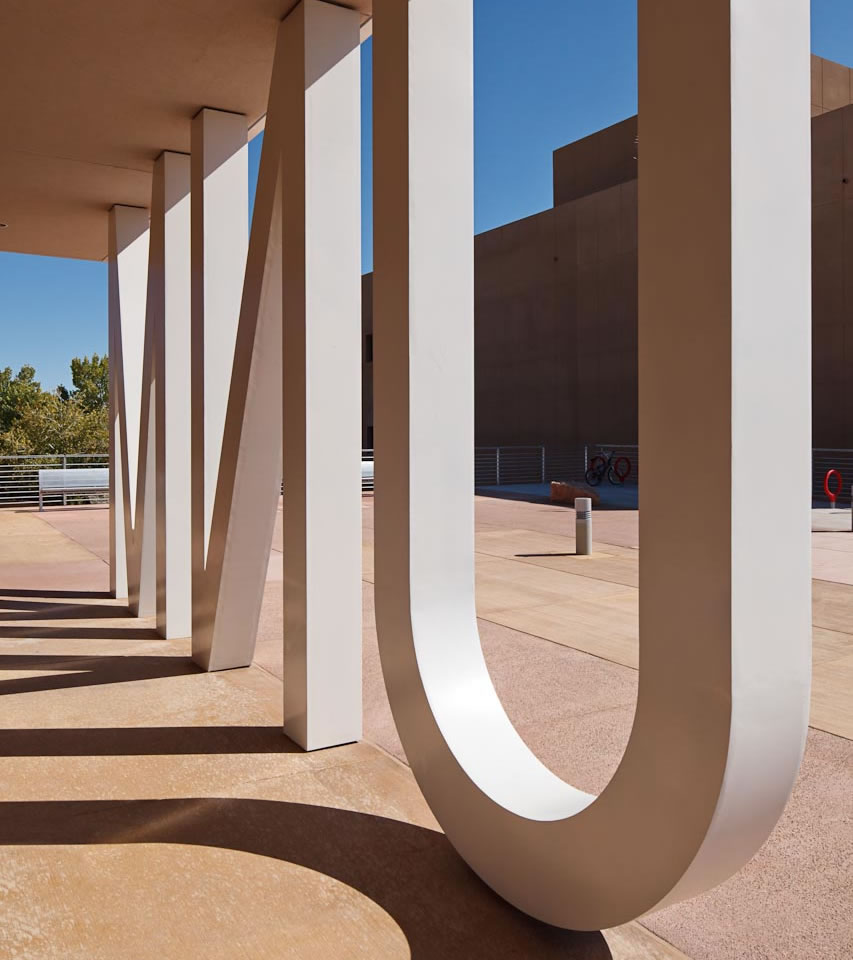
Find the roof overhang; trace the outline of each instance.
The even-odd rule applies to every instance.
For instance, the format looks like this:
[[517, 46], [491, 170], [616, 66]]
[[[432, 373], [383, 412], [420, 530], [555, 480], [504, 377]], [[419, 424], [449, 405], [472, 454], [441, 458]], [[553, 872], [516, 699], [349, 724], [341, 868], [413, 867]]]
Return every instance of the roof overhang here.
[[[9, 225], [0, 231], [0, 250], [101, 261], [107, 254], [107, 213], [114, 204], [149, 207], [153, 162], [162, 151], [190, 152], [190, 120], [203, 106], [244, 114], [251, 134], [263, 128], [278, 22], [297, 5], [295, 0], [52, 0], [3, 0], [1, 18], [4, 41], [3, 89], [0, 100], [0, 221]], [[372, 0], [347, 0], [338, 4], [362, 11], [366, 35]]]

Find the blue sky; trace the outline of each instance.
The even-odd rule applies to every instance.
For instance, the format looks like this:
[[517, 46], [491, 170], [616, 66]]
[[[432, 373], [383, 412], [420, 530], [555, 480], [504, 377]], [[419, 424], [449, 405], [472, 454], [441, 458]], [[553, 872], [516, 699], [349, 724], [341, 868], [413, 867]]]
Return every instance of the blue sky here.
[[[517, 0], [475, 0], [475, 220], [478, 233], [551, 206], [551, 152], [558, 147], [636, 112], [636, 0], [529, 0], [520, 8]], [[106, 351], [107, 278], [106, 265], [0, 253], [0, 367], [33, 364], [45, 388], [70, 381], [69, 363], [72, 356]], [[813, 0], [812, 50], [821, 55], [853, 66], [853, 3], [849, 0]], [[370, 89], [371, 43], [363, 47], [364, 197], [363, 268], [371, 268]], [[250, 145], [250, 173], [256, 175], [260, 138]]]

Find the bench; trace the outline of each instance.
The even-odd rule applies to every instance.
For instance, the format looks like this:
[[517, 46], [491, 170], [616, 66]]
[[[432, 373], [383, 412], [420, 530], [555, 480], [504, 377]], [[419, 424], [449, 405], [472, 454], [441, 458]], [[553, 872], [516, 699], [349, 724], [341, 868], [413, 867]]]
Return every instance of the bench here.
[[105, 493], [109, 491], [109, 468], [74, 468], [72, 469], [39, 469], [38, 474], [38, 482], [39, 510], [43, 511], [44, 507], [43, 498], [45, 494], [63, 495], [70, 494]]

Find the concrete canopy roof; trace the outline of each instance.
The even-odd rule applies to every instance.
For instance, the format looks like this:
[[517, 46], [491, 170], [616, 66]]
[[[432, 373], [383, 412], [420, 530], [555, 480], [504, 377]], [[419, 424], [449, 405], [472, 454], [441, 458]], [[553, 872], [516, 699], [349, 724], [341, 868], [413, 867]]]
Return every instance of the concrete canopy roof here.
[[[0, 230], [0, 250], [102, 261], [107, 256], [107, 211], [115, 204], [149, 207], [153, 161], [164, 150], [190, 152], [190, 120], [203, 106], [246, 114], [250, 127], [265, 114], [277, 26], [298, 0], [27, 0], [3, 0], [0, 10], [0, 34], [4, 39], [3, 85], [0, 102], [0, 221], [9, 225]], [[340, 5], [360, 9], [367, 20], [372, 0], [341, 0]]]

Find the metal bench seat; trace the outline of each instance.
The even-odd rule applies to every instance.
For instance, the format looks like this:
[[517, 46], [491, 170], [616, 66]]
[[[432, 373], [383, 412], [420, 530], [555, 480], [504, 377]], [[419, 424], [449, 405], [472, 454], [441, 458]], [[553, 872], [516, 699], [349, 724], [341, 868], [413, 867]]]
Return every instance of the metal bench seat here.
[[39, 510], [43, 512], [44, 506], [43, 498], [45, 494], [79, 494], [108, 492], [109, 486], [109, 468], [74, 468], [72, 469], [42, 469], [38, 470], [39, 486]]

